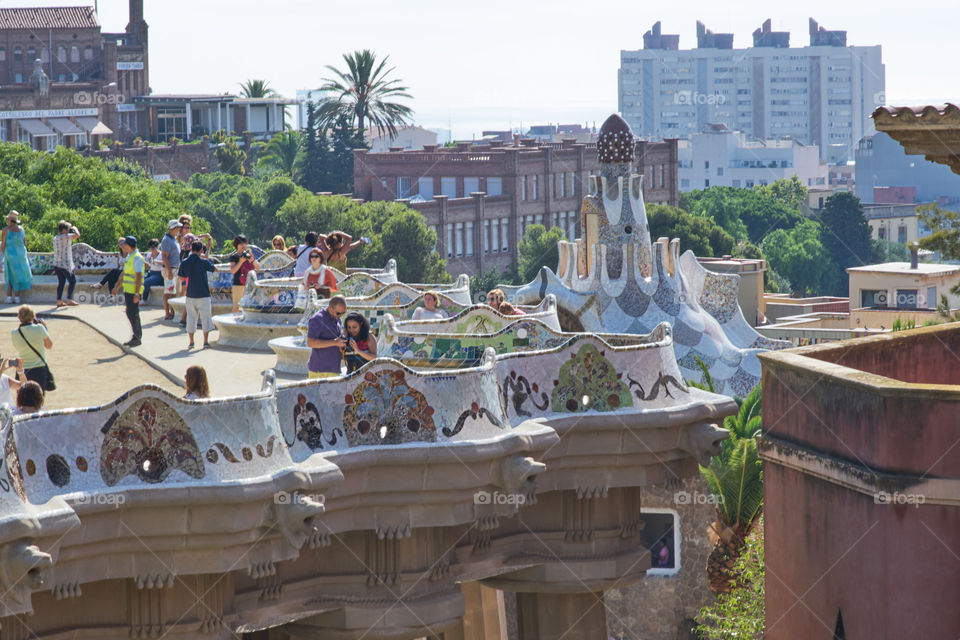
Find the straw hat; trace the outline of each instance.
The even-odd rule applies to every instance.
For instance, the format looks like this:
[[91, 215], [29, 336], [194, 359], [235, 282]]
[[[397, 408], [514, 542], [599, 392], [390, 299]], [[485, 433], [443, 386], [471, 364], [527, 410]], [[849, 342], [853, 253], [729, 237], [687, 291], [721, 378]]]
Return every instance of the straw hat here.
[[11, 210], [6, 217], [6, 219], [9, 223], [12, 220], [18, 222], [19, 222], [19, 216], [20, 214], [15, 210]]

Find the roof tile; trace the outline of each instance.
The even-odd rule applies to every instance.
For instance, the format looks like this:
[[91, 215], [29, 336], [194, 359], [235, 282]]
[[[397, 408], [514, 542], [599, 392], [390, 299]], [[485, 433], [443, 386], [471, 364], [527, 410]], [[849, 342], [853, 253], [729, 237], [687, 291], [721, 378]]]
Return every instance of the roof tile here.
[[100, 28], [98, 17], [93, 7], [87, 6], [75, 7], [17, 8], [6, 8], [0, 9], [0, 29], [69, 29]]

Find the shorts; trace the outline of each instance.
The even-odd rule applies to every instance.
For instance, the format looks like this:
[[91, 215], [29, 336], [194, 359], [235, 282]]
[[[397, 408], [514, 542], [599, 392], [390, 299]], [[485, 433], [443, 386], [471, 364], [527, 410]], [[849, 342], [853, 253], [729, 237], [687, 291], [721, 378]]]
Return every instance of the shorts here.
[[186, 329], [187, 333], [191, 334], [195, 332], [199, 323], [202, 331], [207, 332], [214, 330], [214, 324], [212, 320], [212, 310], [211, 298], [207, 297], [199, 298], [186, 297]]
[[245, 289], [245, 285], [232, 285], [231, 291], [233, 304], [238, 306], [243, 296]]
[[312, 379], [327, 378], [336, 377], [340, 375], [339, 373], [327, 372], [321, 372], [309, 371], [308, 379]]
[[178, 279], [175, 275], [175, 277], [170, 279], [164, 278], [164, 287], [163, 291], [164, 295], [178, 295]]

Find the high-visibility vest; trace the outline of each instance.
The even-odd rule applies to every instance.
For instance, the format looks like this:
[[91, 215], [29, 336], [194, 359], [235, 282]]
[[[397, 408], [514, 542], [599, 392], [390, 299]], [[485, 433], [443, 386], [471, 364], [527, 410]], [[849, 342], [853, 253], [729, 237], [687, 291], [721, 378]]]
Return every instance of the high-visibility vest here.
[[123, 267], [123, 277], [122, 284], [124, 293], [138, 294], [142, 294], [144, 277], [143, 270], [140, 273], [141, 276], [139, 289], [136, 288], [136, 280], [137, 272], [135, 268], [135, 260], [139, 257], [142, 265], [146, 264], [140, 251], [134, 251], [126, 257]]

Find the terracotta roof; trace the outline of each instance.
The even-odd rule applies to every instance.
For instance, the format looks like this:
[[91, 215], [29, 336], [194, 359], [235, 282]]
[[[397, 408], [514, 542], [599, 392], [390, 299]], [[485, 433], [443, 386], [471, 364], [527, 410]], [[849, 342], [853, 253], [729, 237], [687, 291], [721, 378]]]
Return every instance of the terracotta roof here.
[[921, 154], [931, 161], [948, 165], [956, 173], [960, 174], [960, 107], [952, 103], [940, 105], [928, 105], [913, 107], [897, 107], [885, 106], [877, 108], [872, 115], [876, 130], [886, 133], [902, 145], [907, 154]]
[[960, 107], [952, 103], [946, 103], [939, 105], [909, 106], [895, 107], [897, 106], [883, 106], [879, 107], [873, 112], [872, 117], [876, 120], [887, 121], [905, 116], [909, 117], [911, 116], [915, 119], [937, 119], [944, 116], [960, 114]]
[[75, 7], [19, 8], [6, 8], [0, 9], [0, 29], [72, 29], [95, 28], [100, 28], [96, 12], [93, 7], [89, 6]]

